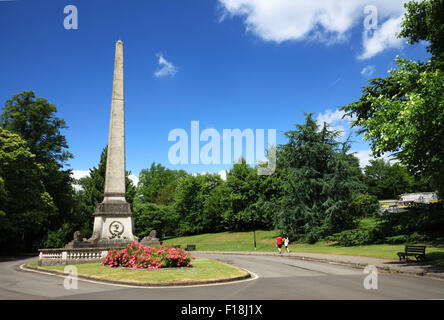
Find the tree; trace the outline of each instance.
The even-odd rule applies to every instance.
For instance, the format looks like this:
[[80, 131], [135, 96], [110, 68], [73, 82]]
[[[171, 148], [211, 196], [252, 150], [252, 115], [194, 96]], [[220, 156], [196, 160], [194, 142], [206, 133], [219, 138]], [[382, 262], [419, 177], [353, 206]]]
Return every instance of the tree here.
[[296, 129], [283, 133], [289, 140], [286, 144], [278, 146], [278, 154], [277, 165], [282, 171], [282, 197], [278, 205], [274, 225], [293, 240], [302, 239], [315, 243], [320, 237], [352, 227], [354, 223], [352, 200], [354, 194], [364, 191], [365, 187], [361, 182], [361, 175], [357, 159], [348, 153], [349, 147], [348, 141], [341, 143], [336, 140], [340, 132], [330, 130], [326, 123], [320, 130], [311, 113], [306, 115], [305, 123], [301, 125], [295, 125]]
[[404, 193], [412, 192], [415, 181], [414, 177], [410, 175], [407, 170], [402, 164], [398, 163], [391, 164], [383, 159], [376, 159], [374, 160], [370, 160], [369, 164], [364, 168], [365, 176], [364, 180], [368, 188], [368, 192], [380, 199], [398, 199], [401, 194]]
[[173, 200], [173, 196], [175, 188], [179, 179], [186, 176], [188, 174], [183, 170], [174, 170], [168, 169], [161, 165], [153, 162], [151, 165], [150, 169], [142, 169], [139, 175], [139, 181], [137, 189], [137, 195], [145, 202], [155, 203], [161, 205], [169, 205]]
[[149, 202], [141, 202], [140, 198], [136, 198], [134, 204], [135, 235], [140, 239], [148, 235], [153, 230], [157, 230], [157, 236], [161, 238], [167, 235], [170, 236], [178, 236], [178, 226], [179, 218], [177, 212], [174, 211], [172, 206], [157, 205]]
[[14, 95], [13, 98], [7, 101], [0, 117], [0, 126], [12, 132], [19, 134], [27, 143], [31, 153], [35, 154], [37, 163], [45, 163], [55, 161], [62, 164], [74, 156], [68, 151], [67, 139], [61, 134], [61, 130], [67, 128], [65, 121], [56, 117], [57, 108], [51, 104], [44, 98], [35, 98], [34, 91], [25, 91]]
[[3, 235], [0, 238], [0, 248], [1, 252], [12, 252], [34, 250], [40, 245], [42, 240], [46, 235], [48, 220], [51, 215], [55, 214], [56, 210], [52, 197], [46, 192], [45, 187], [42, 181], [42, 166], [36, 162], [36, 156], [30, 152], [27, 142], [18, 135], [8, 131], [0, 127], [0, 233]]
[[207, 232], [219, 232], [222, 228], [222, 222], [221, 213], [224, 209], [221, 189], [223, 185], [223, 181], [218, 174], [198, 174], [197, 176], [189, 175], [179, 180], [174, 196], [173, 209], [177, 214], [178, 222], [178, 228], [177, 233], [180, 235], [186, 235], [197, 234]]
[[31, 153], [35, 155], [35, 161], [41, 168], [41, 174], [40, 179], [44, 186], [45, 191], [49, 194], [56, 209], [50, 212], [46, 226], [48, 232], [55, 230], [61, 227], [63, 223], [71, 218], [71, 212], [74, 205], [73, 200], [74, 191], [72, 187], [73, 180], [71, 176], [71, 170], [67, 170], [61, 169], [68, 159], [72, 158], [72, 154], [68, 150], [66, 138], [60, 131], [67, 128], [65, 121], [56, 117], [57, 110], [55, 106], [43, 98], [36, 98], [33, 91], [25, 91], [15, 95], [11, 99], [6, 102], [4, 107], [0, 116], [0, 127], [17, 134], [24, 140]]
[[365, 87], [359, 100], [341, 108], [356, 118], [352, 125], [360, 127], [365, 139], [370, 141], [373, 153], [377, 156], [390, 152], [405, 165], [412, 174], [419, 174], [432, 177], [433, 182], [440, 195], [444, 197], [444, 141], [442, 137], [444, 133], [444, 84], [443, 61], [443, 0], [420, 1], [406, 4], [407, 11], [399, 36], [405, 36], [410, 38], [409, 42], [414, 43], [421, 39], [431, 41], [428, 50], [433, 54], [428, 62], [415, 62], [400, 58], [396, 58], [397, 68], [389, 71], [389, 75], [385, 78], [374, 78], [369, 81], [370, 85]]
[[398, 36], [408, 38], [408, 44], [415, 44], [421, 40], [430, 42], [427, 49], [432, 55], [431, 60], [432, 64], [444, 71], [444, 55], [444, 0], [430, 0], [428, 1], [412, 1], [405, 4], [407, 12], [402, 23], [402, 29]]
[[224, 193], [228, 207], [223, 213], [223, 218], [225, 227], [230, 230], [237, 230], [241, 231], [250, 230], [252, 226], [253, 205], [258, 202], [258, 187], [259, 181], [258, 176], [254, 168], [249, 167], [243, 157], [239, 162], [234, 164], [232, 168], [227, 173], [227, 178], [225, 188], [226, 192]]

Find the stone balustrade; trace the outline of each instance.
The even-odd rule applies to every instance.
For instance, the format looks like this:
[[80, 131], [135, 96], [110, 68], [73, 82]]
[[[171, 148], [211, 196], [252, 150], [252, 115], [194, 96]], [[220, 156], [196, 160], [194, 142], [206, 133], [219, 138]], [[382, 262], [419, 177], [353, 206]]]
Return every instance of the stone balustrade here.
[[38, 265], [42, 266], [49, 265], [68, 265], [73, 264], [92, 263], [101, 262], [106, 256], [110, 248], [73, 248], [69, 249], [65, 248], [59, 248], [57, 249], [39, 249], [39, 258]]

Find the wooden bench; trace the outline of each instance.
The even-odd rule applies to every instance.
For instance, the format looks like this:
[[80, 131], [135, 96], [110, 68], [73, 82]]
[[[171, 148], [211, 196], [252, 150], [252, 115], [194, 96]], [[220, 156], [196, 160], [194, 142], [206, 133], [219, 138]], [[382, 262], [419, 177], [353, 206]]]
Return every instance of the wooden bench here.
[[415, 256], [416, 260], [419, 261], [424, 261], [425, 259], [425, 250], [426, 246], [405, 246], [405, 251], [403, 252], [398, 252], [397, 254], [398, 256], [400, 261], [403, 259], [408, 260], [408, 256]]
[[184, 250], [188, 251], [192, 251], [196, 250], [196, 245], [187, 245], [186, 249]]

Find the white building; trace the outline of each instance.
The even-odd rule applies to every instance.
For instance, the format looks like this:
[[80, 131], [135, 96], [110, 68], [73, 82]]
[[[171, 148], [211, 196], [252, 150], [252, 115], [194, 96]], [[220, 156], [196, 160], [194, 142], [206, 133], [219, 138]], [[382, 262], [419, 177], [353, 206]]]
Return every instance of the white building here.
[[438, 197], [436, 192], [423, 192], [419, 193], [408, 193], [400, 195], [399, 202], [398, 200], [398, 205], [406, 205], [416, 203], [424, 203], [426, 204], [436, 202], [438, 201]]

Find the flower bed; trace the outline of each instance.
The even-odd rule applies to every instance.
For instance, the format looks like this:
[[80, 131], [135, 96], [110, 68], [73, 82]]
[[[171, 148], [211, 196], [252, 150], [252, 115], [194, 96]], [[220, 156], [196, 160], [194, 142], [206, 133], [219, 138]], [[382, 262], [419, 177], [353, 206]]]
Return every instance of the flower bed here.
[[115, 249], [109, 251], [105, 259], [102, 263], [102, 265], [112, 267], [123, 267], [137, 269], [148, 269], [150, 270], [162, 268], [181, 267], [191, 267], [190, 263], [192, 259], [196, 259], [182, 249], [178, 248], [169, 248], [163, 245], [157, 248], [142, 245], [138, 243], [133, 242], [128, 244], [126, 248], [119, 251]]

